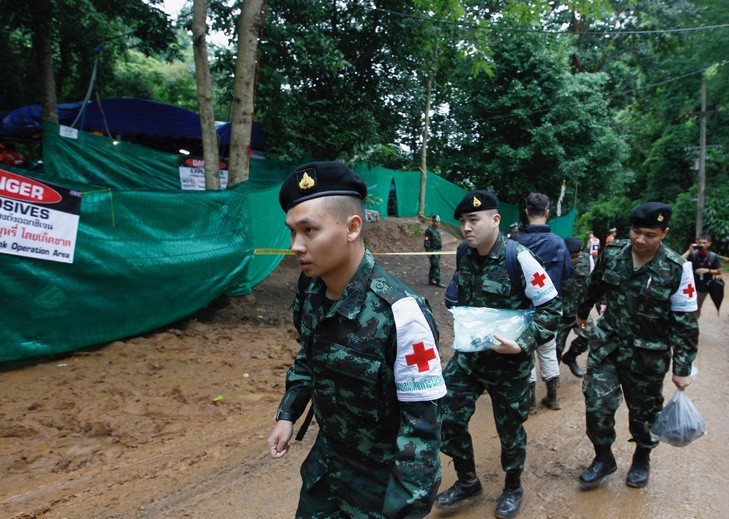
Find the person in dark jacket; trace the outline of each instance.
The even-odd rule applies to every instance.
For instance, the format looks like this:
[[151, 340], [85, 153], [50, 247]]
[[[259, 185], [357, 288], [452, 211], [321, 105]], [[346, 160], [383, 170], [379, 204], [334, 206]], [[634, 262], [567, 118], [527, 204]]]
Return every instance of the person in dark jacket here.
[[[551, 232], [551, 227], [546, 223], [550, 214], [549, 207], [549, 199], [545, 194], [533, 192], [525, 198], [525, 213], [529, 223], [523, 226], [518, 237], [519, 243], [529, 248], [532, 253], [539, 258], [558, 292], [561, 293], [562, 280], [570, 278], [574, 270], [569, 252], [562, 238]], [[537, 351], [541, 377], [547, 387], [547, 394], [540, 403], [553, 410], [560, 410], [557, 394], [560, 370], [556, 350], [556, 342], [554, 338], [538, 346]], [[530, 377], [533, 396], [535, 394], [536, 374], [535, 368]], [[532, 399], [532, 407], [536, 406], [535, 399]]]

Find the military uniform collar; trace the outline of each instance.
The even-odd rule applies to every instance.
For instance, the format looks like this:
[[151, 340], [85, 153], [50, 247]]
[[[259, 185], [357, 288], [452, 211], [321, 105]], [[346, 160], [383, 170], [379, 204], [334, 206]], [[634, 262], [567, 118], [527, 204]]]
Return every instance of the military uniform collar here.
[[375, 265], [375, 261], [374, 257], [370, 251], [366, 250], [362, 260], [354, 276], [346, 286], [343, 291], [342, 295], [332, 307], [332, 312], [336, 312], [349, 319], [353, 319], [360, 311], [364, 303], [367, 290], [367, 285]]
[[497, 239], [487, 257], [493, 260], [497, 260], [505, 253], [506, 243], [507, 238], [501, 234], [497, 235]]
[[[638, 271], [645, 270], [650, 270], [657, 273], [656, 265], [660, 263], [666, 256], [666, 249], [663, 243], [661, 243], [656, 251], [655, 255], [648, 261], [639, 268], [634, 270]], [[632, 256], [632, 243], [629, 241], [623, 250], [623, 256], [624, 258], [632, 268], [633, 263]]]

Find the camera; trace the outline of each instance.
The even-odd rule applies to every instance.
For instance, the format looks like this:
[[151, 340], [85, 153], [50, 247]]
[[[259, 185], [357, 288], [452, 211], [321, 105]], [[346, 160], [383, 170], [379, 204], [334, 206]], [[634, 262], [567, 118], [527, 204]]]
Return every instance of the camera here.
[[700, 251], [704, 249], [704, 246], [702, 245], [695, 245], [694, 248], [695, 250]]

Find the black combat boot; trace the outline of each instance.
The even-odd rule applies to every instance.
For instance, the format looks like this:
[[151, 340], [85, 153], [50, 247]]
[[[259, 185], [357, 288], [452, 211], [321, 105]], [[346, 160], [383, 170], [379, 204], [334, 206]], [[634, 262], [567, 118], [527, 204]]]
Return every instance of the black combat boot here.
[[598, 486], [607, 475], [614, 473], [617, 469], [616, 461], [611, 450], [611, 445], [596, 445], [595, 448], [596, 455], [591, 465], [583, 471], [579, 477], [580, 486], [584, 489], [590, 489]]
[[536, 383], [531, 381], [530, 386], [530, 394], [529, 407], [528, 409], [530, 413], [535, 411], [536, 409], [536, 391], [535, 387]]
[[541, 400], [541, 404], [553, 410], [557, 410], [561, 409], [557, 399], [557, 389], [559, 382], [559, 376], [550, 379], [546, 381], [547, 389], [547, 395]]
[[499, 499], [495, 512], [495, 517], [501, 519], [510, 519], [517, 516], [521, 508], [523, 496], [523, 488], [520, 481], [520, 476], [521, 472], [517, 471], [511, 471], [506, 473], [505, 486], [503, 492]]
[[566, 365], [567, 365], [573, 375], [578, 378], [582, 378], [585, 374], [576, 361], [576, 356], [570, 349], [567, 352], [563, 354], [561, 361]]
[[450, 508], [460, 503], [465, 500], [482, 494], [483, 490], [481, 483], [476, 474], [475, 467], [475, 462], [472, 460], [462, 460], [454, 459], [454, 465], [458, 478], [456, 482], [447, 490], [441, 493], [436, 496], [435, 504], [439, 507], [444, 508]]
[[636, 488], [644, 488], [648, 483], [650, 472], [650, 455], [651, 449], [643, 447], [637, 446], [633, 456], [632, 462], [626, 478], [626, 484], [631, 487]]

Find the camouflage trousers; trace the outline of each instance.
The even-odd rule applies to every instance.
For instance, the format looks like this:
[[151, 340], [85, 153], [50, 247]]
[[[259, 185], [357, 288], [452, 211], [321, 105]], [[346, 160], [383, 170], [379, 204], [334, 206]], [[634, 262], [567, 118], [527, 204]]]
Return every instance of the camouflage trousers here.
[[569, 351], [573, 352], [576, 357], [588, 350], [588, 338], [593, 324], [591, 318], [588, 319], [588, 326], [584, 329], [576, 329], [574, 316], [569, 317], [565, 316], [560, 323], [556, 335], [556, 348], [558, 362], [561, 358], [566, 348], [566, 342], [570, 332], [574, 330], [577, 336], [573, 340], [570, 345]]
[[430, 283], [435, 282], [440, 282], [441, 280], [440, 259], [440, 255], [430, 255], [429, 258], [430, 266], [429, 270], [428, 279]]
[[298, 506], [295, 517], [300, 519], [383, 519], [384, 498], [391, 470], [381, 467], [376, 467], [353, 460], [349, 455], [331, 452], [319, 436], [315, 444], [300, 469], [303, 482], [300, 493]]
[[447, 395], [440, 401], [444, 410], [441, 434], [441, 452], [457, 460], [474, 461], [474, 448], [471, 435], [468, 430], [469, 422], [475, 411], [476, 401], [486, 390], [490, 396], [495, 423], [501, 446], [501, 464], [504, 471], [522, 471], [525, 465], [527, 437], [523, 424], [527, 420], [530, 397], [530, 388], [527, 375], [513, 378], [484, 367], [471, 365], [475, 354], [456, 352], [442, 373], [448, 389]]
[[583, 379], [582, 388], [585, 399], [587, 435], [594, 445], [611, 445], [616, 440], [615, 425], [615, 414], [624, 397], [628, 410], [629, 430], [635, 443], [640, 447], [653, 448], [658, 444], [650, 438], [650, 430], [663, 407], [663, 382], [670, 363], [670, 350], [650, 350], [622, 344], [603, 359], [599, 359], [595, 352], [594, 344], [591, 340], [586, 374]]

